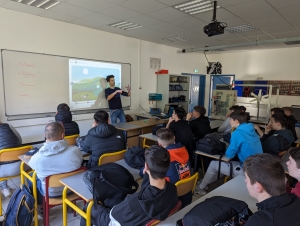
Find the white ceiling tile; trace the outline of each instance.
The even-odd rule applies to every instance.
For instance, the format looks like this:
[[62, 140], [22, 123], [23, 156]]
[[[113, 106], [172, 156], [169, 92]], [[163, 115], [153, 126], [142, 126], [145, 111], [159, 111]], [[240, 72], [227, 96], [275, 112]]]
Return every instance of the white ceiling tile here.
[[169, 7], [167, 8], [162, 9], [149, 13], [148, 15], [155, 18], [165, 21], [169, 21], [183, 17], [185, 17], [188, 15], [186, 14], [181, 12], [171, 7]]
[[50, 11], [47, 11], [39, 15], [42, 17], [48, 18], [60, 21], [69, 22], [74, 20], [78, 18], [74, 17], [66, 15], [65, 15], [58, 13]]
[[191, 16], [188, 16], [184, 17], [176, 19], [170, 21], [168, 22], [174, 25], [182, 27], [186, 27], [199, 26], [199, 25], [204, 26], [207, 24], [206, 22], [201, 20], [197, 18], [195, 18]]
[[163, 22], [163, 21], [160, 20], [146, 15], [141, 15], [139, 16], [133, 17], [127, 20], [129, 22], [131, 22], [144, 26], [150, 25]]
[[88, 10], [75, 6], [65, 3], [61, 3], [53, 7], [48, 10], [63, 14], [70, 16], [73, 16], [79, 18], [86, 16], [93, 13], [92, 11]]
[[119, 3], [126, 1], [124, 0], [118, 0], [120, 1], [112, 0], [75, 0], [66, 0], [66, 3], [80, 7], [86, 9], [93, 11], [98, 12], [105, 9], [115, 5]]
[[300, 32], [296, 30], [292, 31], [285, 32], [275, 33], [270, 33], [270, 35], [274, 36], [276, 38], [285, 38], [298, 37], [300, 36]]
[[257, 41], [270, 40], [274, 39], [275, 38], [269, 35], [265, 34], [263, 35], [261, 35], [248, 37], [245, 38], [252, 42], [255, 42], [257, 39]]
[[243, 38], [236, 38], [232, 39], [225, 39], [221, 40], [229, 44], [235, 44], [246, 43], [250, 42], [250, 41]]
[[236, 34], [237, 36], [242, 37], [249, 37], [254, 36], [267, 34], [263, 31], [259, 30], [252, 30], [252, 31], [237, 33]]
[[130, 30], [130, 33], [132, 33], [136, 35], [144, 36], [148, 36], [160, 38], [164, 38], [166, 35], [165, 33], [160, 31], [154, 30], [149, 28], [141, 27], [142, 28], [134, 29]]
[[6, 2], [9, 0], [0, 0], [0, 6], [1, 6]]
[[300, 1], [298, 0], [268, 0], [268, 1], [273, 7], [278, 8], [282, 8], [296, 5], [300, 4]]
[[226, 7], [239, 4], [246, 2], [253, 1], [251, 0], [218, 0], [217, 3], [219, 6]]
[[82, 19], [90, 21], [97, 23], [108, 25], [114, 23], [119, 22], [120, 20], [120, 19], [109, 17], [109, 16], [98, 13], [94, 13], [92, 14], [91, 14], [87, 16], [82, 18]]
[[238, 17], [233, 17], [235, 18], [223, 19], [220, 21], [223, 22], [227, 23], [227, 27], [232, 27], [240, 25], [244, 25], [248, 23], [247, 22], [243, 20]]
[[121, 6], [116, 5], [116, 6], [111, 7], [106, 9], [102, 11], [99, 12], [102, 14], [106, 14], [104, 15], [112, 16], [119, 19], [124, 20], [140, 15], [140, 13], [134, 11]]
[[255, 12], [259, 12], [273, 10], [273, 9], [266, 1], [262, 0], [253, 0], [255, 1], [251, 1], [235, 5], [227, 7], [225, 8], [234, 14], [239, 16], [243, 19], [243, 15], [248, 14]]
[[171, 6], [179, 4], [188, 1], [186, 0], [156, 0], [167, 5]]
[[9, 9], [26, 13], [36, 15], [38, 15], [46, 11], [43, 9], [31, 6], [16, 2], [12, 1], [7, 1], [6, 3], [1, 6], [1, 7]]
[[295, 30], [295, 27], [294, 27], [290, 25], [286, 25], [288, 26], [279, 27], [275, 27], [265, 28], [262, 30], [268, 33], [276, 33], [280, 32], [291, 31]]
[[239, 17], [243, 18], [246, 21], [250, 23], [262, 21], [278, 19], [278, 18], [282, 18], [282, 17], [279, 13], [274, 10], [270, 10], [270, 11], [261, 12], [257, 12], [248, 14], [244, 14], [244, 15]]
[[129, 0], [125, 2], [120, 4], [122, 6], [129, 9], [142, 13], [147, 13], [158, 10], [164, 8], [169, 7], [157, 1], [141, 0]]
[[82, 26], [91, 28], [95, 29], [99, 29], [101, 27], [100, 24], [98, 24], [94, 22], [82, 19], [77, 19], [73, 21], [70, 23]]
[[260, 29], [275, 27], [285, 26], [289, 26], [290, 24], [287, 20], [280, 18], [276, 18], [278, 19], [264, 21], [254, 22], [250, 23], [254, 26]]
[[173, 31], [177, 29], [177, 26], [171, 25], [172, 24], [165, 22], [161, 22], [163, 23], [160, 23], [152, 25], [146, 26], [152, 29], [160, 31], [167, 32]]
[[296, 6], [287, 7], [278, 9], [278, 10], [282, 15], [287, 16], [299, 14], [300, 6], [300, 5], [294, 5]]
[[[235, 15], [225, 9], [221, 8], [219, 8], [218, 10], [217, 8], [216, 19], [221, 22], [222, 22], [223, 19], [226, 19], [236, 17]], [[197, 14], [193, 15], [198, 18], [207, 22], [211, 22], [212, 20], [213, 14], [213, 10], [212, 10], [202, 13]]]

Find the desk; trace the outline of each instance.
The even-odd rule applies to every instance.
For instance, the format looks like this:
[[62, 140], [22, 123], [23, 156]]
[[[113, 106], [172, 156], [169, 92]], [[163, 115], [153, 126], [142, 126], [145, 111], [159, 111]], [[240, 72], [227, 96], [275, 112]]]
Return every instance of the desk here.
[[145, 148], [147, 148], [151, 145], [146, 145], [146, 140], [151, 140], [149, 141], [157, 142], [157, 136], [152, 134], [153, 133], [146, 133], [148, 134], [143, 134], [139, 136], [139, 137], [143, 139], [142, 143], [142, 147]]
[[300, 147], [300, 138], [299, 138], [294, 142], [296, 143], [296, 147]]
[[140, 175], [139, 174], [140, 170], [130, 167], [125, 161], [124, 159], [114, 162], [122, 166], [128, 170], [133, 176], [135, 181], [142, 179]]
[[249, 195], [245, 182], [245, 177], [240, 175], [234, 178], [228, 182], [222, 185], [216, 189], [187, 206], [164, 221], [157, 225], [164, 226], [176, 226], [176, 222], [184, 217], [186, 213], [188, 213], [193, 207], [202, 202], [206, 199], [215, 196], [223, 196], [236, 199], [243, 201], [247, 203], [249, 208], [253, 213], [257, 211], [257, 209], [256, 205], [257, 201]]
[[[143, 114], [138, 114], [134, 115], [137, 117], [137, 120], [150, 119], [154, 119], [158, 117], [154, 116], [150, 115], [152, 114], [141, 113]], [[168, 120], [168, 118], [166, 119], [162, 119], [164, 120]]]

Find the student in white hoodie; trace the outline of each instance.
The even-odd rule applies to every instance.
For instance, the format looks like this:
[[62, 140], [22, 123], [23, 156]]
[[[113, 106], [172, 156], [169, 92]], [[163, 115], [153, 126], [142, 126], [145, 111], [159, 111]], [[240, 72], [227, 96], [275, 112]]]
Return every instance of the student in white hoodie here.
[[[45, 178], [51, 175], [64, 173], [68, 172], [73, 171], [81, 167], [82, 161], [82, 154], [79, 148], [75, 146], [68, 146], [68, 143], [64, 139], [64, 127], [60, 123], [56, 122], [52, 122], [47, 124], [45, 128], [45, 133], [46, 141], [36, 154], [32, 156], [28, 164], [32, 168], [36, 171], [37, 175], [37, 187], [39, 192], [38, 204], [41, 204], [41, 195], [44, 196], [45, 194]], [[62, 195], [63, 186], [56, 188], [49, 188], [49, 197], [55, 197]]]

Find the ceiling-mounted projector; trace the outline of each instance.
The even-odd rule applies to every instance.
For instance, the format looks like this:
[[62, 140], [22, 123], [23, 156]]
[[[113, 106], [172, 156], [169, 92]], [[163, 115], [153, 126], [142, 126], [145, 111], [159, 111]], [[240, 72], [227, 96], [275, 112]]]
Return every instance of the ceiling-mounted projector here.
[[217, 35], [224, 34], [224, 30], [227, 26], [227, 24], [223, 22], [218, 22], [216, 19], [216, 13], [217, 5], [217, 1], [214, 1], [214, 9], [213, 14], [212, 23], [211, 23], [207, 25], [203, 28], [204, 33], [208, 35], [209, 37]]

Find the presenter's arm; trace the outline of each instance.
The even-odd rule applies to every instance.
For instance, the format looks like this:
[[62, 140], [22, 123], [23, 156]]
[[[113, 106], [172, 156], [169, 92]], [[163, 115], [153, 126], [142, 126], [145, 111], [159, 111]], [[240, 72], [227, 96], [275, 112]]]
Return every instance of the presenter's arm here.
[[116, 90], [116, 91], [108, 96], [107, 95], [107, 100], [111, 100], [117, 93], [122, 93], [122, 90]]

